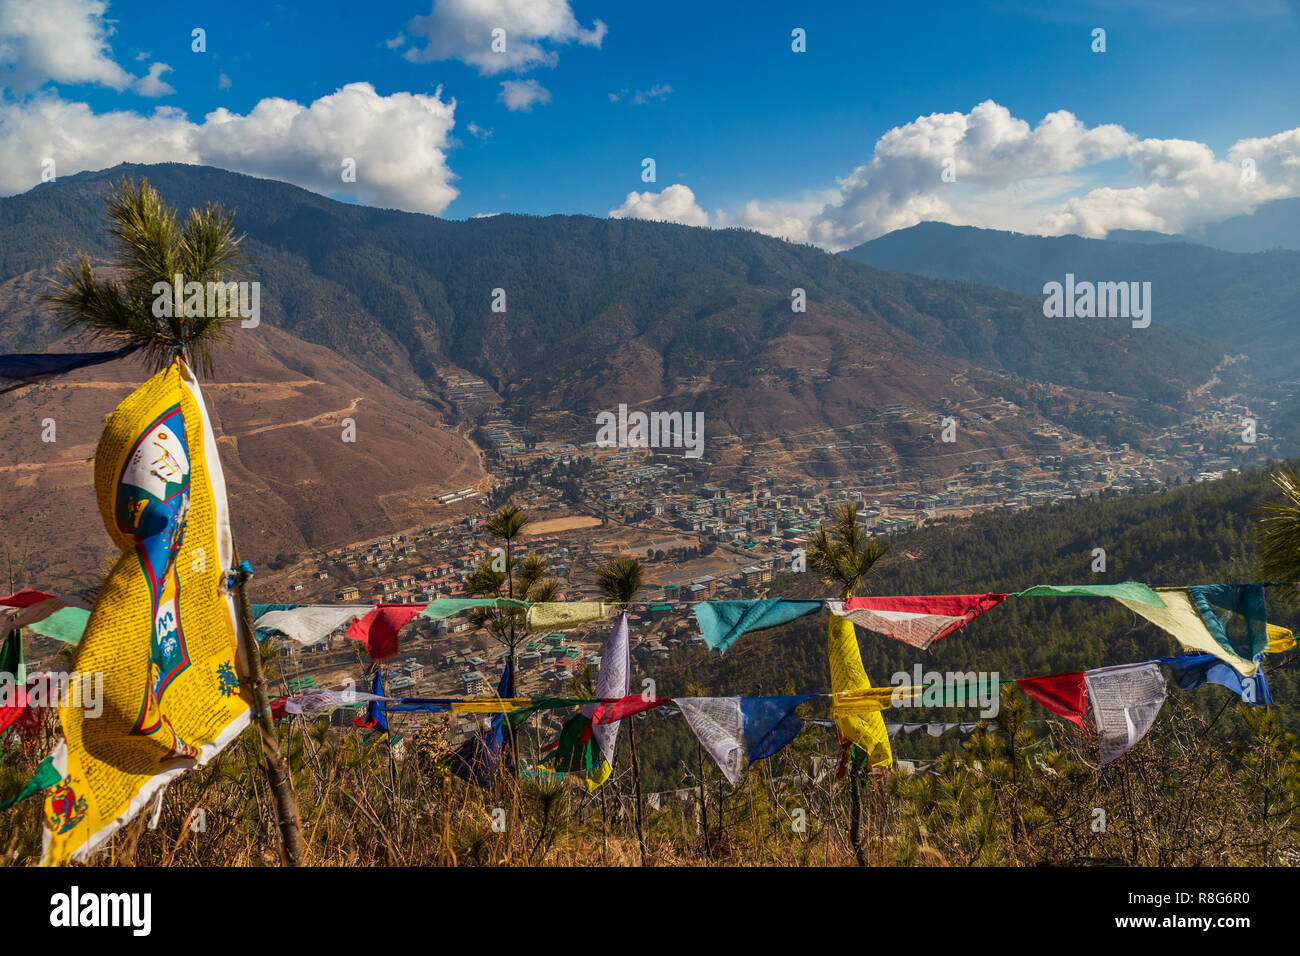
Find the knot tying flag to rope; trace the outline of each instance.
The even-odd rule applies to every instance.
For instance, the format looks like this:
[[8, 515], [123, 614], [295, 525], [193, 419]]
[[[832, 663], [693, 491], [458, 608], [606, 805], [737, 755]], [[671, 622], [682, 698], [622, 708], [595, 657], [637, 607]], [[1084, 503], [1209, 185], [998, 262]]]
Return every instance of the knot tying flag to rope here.
[[233, 588], [237, 580], [237, 576], [241, 573], [246, 574], [249, 578], [255, 575], [251, 563], [245, 559], [231, 569], [231, 573], [227, 580], [227, 588]]

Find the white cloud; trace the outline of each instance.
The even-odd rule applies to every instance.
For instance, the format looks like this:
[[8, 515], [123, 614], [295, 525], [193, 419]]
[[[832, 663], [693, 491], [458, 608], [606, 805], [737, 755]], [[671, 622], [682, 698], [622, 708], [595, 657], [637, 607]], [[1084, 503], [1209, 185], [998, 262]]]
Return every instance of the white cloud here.
[[491, 138], [493, 134], [493, 130], [484, 128], [480, 126], [476, 123], [472, 121], [468, 123], [466, 128], [469, 133], [476, 138], [485, 141]]
[[716, 220], [719, 227], [740, 227], [796, 242], [809, 242], [808, 225], [824, 207], [839, 195], [833, 191], [802, 200], [763, 202], [751, 199], [739, 212], [716, 211]]
[[367, 203], [439, 215], [457, 195], [446, 155], [454, 122], [455, 100], [443, 101], [440, 87], [433, 95], [400, 92], [380, 97], [369, 83], [353, 83], [305, 106], [282, 98], [264, 98], [245, 116], [220, 108], [195, 124], [181, 110], [160, 106], [150, 116], [125, 110], [94, 114], [87, 104], [65, 101], [50, 92], [19, 102], [0, 101], [0, 195], [31, 189], [40, 179], [40, 158], [54, 157], [59, 175], [129, 163], [177, 162], [207, 164], [253, 175], [284, 180], [326, 195], [340, 190], [343, 158], [356, 159], [358, 182], [347, 187]]
[[667, 187], [660, 193], [646, 192], [630, 192], [620, 207], [609, 211], [609, 218], [631, 218], [673, 222], [687, 225], [708, 227], [710, 217], [696, 202], [694, 192], [685, 185], [675, 184]]
[[[1068, 233], [1103, 237], [1110, 229], [1129, 228], [1177, 232], [1251, 211], [1261, 202], [1300, 194], [1300, 129], [1235, 144], [1222, 161], [1204, 144], [1182, 140], [1142, 139], [1114, 123], [1089, 127], [1068, 111], [1051, 112], [1033, 127], [993, 101], [985, 101], [967, 113], [931, 114], [890, 130], [877, 140], [871, 158], [843, 178], [822, 200], [779, 201], [751, 200], [738, 211], [718, 215], [719, 224], [744, 226], [769, 234], [839, 250], [927, 220], [1054, 235]], [[1248, 183], [1242, 174], [1241, 161], [1254, 159], [1257, 180]], [[1128, 166], [1115, 170], [1115, 159], [1127, 159]], [[946, 164], [956, 181], [944, 181]]]
[[147, 75], [136, 80], [132, 85], [132, 89], [140, 95], [153, 98], [170, 95], [176, 92], [174, 88], [160, 77], [164, 73], [173, 71], [167, 63], [155, 62], [150, 65]]
[[672, 93], [672, 86], [664, 84], [657, 84], [646, 90], [638, 91], [633, 98], [633, 102], [638, 105], [646, 103], [654, 99], [665, 98]]
[[[1300, 127], [1270, 137], [1243, 139], [1231, 146], [1225, 159], [1217, 159], [1207, 145], [1179, 140], [1142, 140], [1127, 151], [1130, 160], [1147, 183], [1129, 188], [1100, 187], [1078, 197], [1073, 197], [1042, 219], [1039, 231], [1049, 234], [1077, 233], [1089, 236], [1104, 236], [1110, 229], [1127, 228], [1182, 233], [1241, 214], [1251, 214], [1263, 201], [1300, 196]], [[1253, 167], [1253, 179], [1247, 172]]]
[[[632, 95], [631, 100], [634, 104], [640, 105], [650, 102], [651, 100], [665, 98], [673, 92], [673, 88], [666, 84], [655, 84], [648, 89], [635, 91]], [[628, 96], [629, 91], [626, 87], [616, 92], [607, 93], [609, 101], [615, 103]]]
[[[568, 0], [434, 0], [431, 13], [414, 17], [406, 24], [405, 33], [415, 45], [421, 37], [425, 46], [411, 45], [403, 54], [406, 59], [418, 63], [454, 59], [477, 67], [482, 75], [493, 75], [504, 71], [525, 72], [537, 66], [555, 66], [559, 54], [547, 47], [573, 42], [599, 48], [607, 31], [606, 24], [596, 19], [590, 29], [582, 27], [574, 16]], [[493, 30], [504, 30], [504, 50], [493, 51]]]
[[502, 81], [502, 88], [498, 99], [505, 104], [508, 110], [515, 111], [530, 112], [534, 105], [551, 103], [552, 99], [551, 93], [543, 87], [536, 80], [530, 79], [524, 81], [514, 80]]
[[225, 90], [232, 88], [233, 84], [231, 78], [223, 72], [219, 74], [218, 83], [218, 89]]
[[0, 85], [21, 94], [31, 93], [47, 82], [86, 83], [104, 86], [120, 91], [126, 89], [135, 78], [120, 67], [113, 58], [109, 40], [114, 31], [102, 18], [108, 4], [102, 0], [0, 0]]

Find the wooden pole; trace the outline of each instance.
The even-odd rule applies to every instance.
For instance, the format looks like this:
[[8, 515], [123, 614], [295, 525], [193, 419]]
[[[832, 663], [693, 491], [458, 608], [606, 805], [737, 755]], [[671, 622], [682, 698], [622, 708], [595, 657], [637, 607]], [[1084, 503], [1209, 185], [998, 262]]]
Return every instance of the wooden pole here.
[[628, 718], [631, 758], [636, 804], [636, 823], [641, 866], [645, 866], [646, 848], [642, 816], [642, 794], [636, 746], [635, 723], [635, 717]]
[[710, 854], [710, 850], [707, 815], [705, 781], [703, 763], [703, 750], [697, 739], [697, 774], [700, 804], [700, 816], [703, 838], [703, 845], [706, 856]]
[[[288, 766], [280, 751], [260, 660], [260, 649], [256, 639], [251, 610], [246, 591], [246, 581], [252, 572], [240, 570], [235, 573], [241, 626], [240, 635], [248, 670], [245, 681], [253, 696], [254, 719], [258, 729], [280, 835], [282, 863], [287, 866], [301, 866], [303, 859], [302, 827], [300, 813]], [[238, 566], [239, 561], [237, 551], [234, 559]]]
[[849, 774], [850, 806], [850, 842], [858, 865], [864, 867], [868, 865], [860, 840], [861, 802], [861, 796], [859, 788], [859, 770], [857, 765], [852, 759], [852, 751], [850, 747], [849, 754], [850, 769]]

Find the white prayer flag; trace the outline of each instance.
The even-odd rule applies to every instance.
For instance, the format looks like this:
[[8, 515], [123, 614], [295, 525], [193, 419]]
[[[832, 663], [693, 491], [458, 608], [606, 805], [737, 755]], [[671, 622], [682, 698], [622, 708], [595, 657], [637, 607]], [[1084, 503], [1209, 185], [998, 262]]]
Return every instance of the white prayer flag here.
[[1155, 662], [1146, 662], [1085, 671], [1085, 679], [1100, 740], [1101, 763], [1105, 765], [1128, 751], [1147, 733], [1154, 722], [1167, 696], [1167, 687], [1159, 665]]
[[696, 698], [675, 698], [674, 702], [681, 710], [693, 732], [732, 785], [736, 784], [746, 763], [746, 754], [744, 740], [744, 723], [740, 697], [700, 697]]
[[346, 606], [327, 606], [305, 605], [287, 610], [270, 611], [258, 617], [254, 623], [256, 628], [268, 628], [279, 632], [301, 644], [308, 645], [318, 642], [340, 627], [357, 618], [363, 617], [374, 608], [370, 605]]

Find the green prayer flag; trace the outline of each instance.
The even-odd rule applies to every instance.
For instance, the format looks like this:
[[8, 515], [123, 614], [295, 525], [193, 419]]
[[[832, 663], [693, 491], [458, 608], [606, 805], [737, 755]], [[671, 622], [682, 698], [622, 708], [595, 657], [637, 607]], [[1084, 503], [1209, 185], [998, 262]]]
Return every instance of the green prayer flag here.
[[1018, 597], [1035, 596], [1060, 596], [1107, 597], [1132, 601], [1154, 607], [1161, 608], [1165, 606], [1163, 600], [1147, 585], [1137, 582], [1131, 581], [1117, 584], [1055, 586], [1045, 585], [1035, 586], [1014, 595]]
[[74, 646], [78, 644], [83, 634], [91, 611], [77, 607], [65, 607], [38, 621], [25, 625], [35, 633], [52, 638]]
[[442, 598], [431, 601], [425, 609], [421, 612], [421, 616], [436, 619], [442, 619], [472, 608], [488, 607], [501, 608], [516, 608], [523, 609], [529, 606], [527, 602], [506, 598], [483, 598], [465, 599]]
[[9, 634], [0, 650], [0, 674], [6, 674], [11, 675], [15, 684], [21, 687], [26, 684], [26, 672], [21, 629], [16, 628]]
[[5, 810], [30, 797], [60, 782], [62, 776], [55, 767], [52, 755], [46, 757], [33, 776], [16, 796], [0, 803], [0, 810]]

